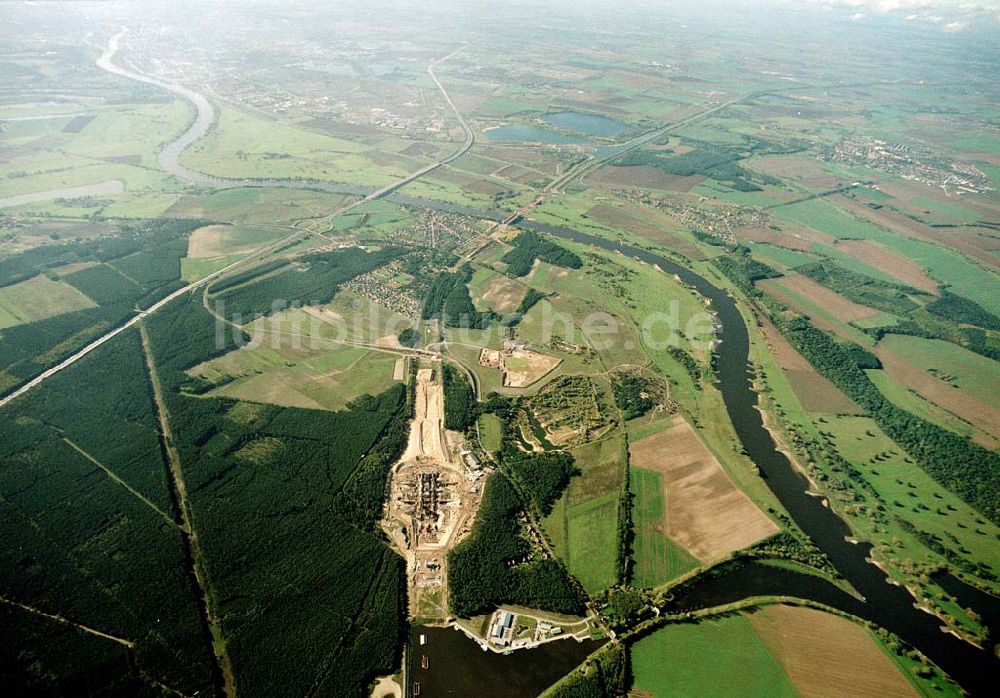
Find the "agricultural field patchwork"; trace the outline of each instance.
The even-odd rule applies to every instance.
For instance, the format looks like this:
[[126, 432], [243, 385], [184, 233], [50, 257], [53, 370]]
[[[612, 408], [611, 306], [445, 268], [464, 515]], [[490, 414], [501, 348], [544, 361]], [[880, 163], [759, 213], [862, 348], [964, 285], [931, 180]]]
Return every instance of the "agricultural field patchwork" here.
[[0, 650], [0, 677], [9, 695], [415, 696], [420, 695], [602, 696], [989, 695], [998, 672], [996, 595], [1000, 594], [1000, 215], [994, 18], [983, 3], [736, 3], [717, 1], [541, 7], [460, 2], [442, 11], [408, 2], [378, 14], [359, 3], [86, 4], [15, 1], [0, 26], [0, 527], [0, 619], [11, 638]]
[[689, 424], [681, 417], [676, 417], [671, 426], [663, 431], [630, 444], [630, 461], [633, 467], [659, 474], [662, 478], [665, 534], [702, 562], [714, 561], [733, 551], [746, 547], [777, 532], [778, 528], [729, 478], [718, 461], [705, 447]]

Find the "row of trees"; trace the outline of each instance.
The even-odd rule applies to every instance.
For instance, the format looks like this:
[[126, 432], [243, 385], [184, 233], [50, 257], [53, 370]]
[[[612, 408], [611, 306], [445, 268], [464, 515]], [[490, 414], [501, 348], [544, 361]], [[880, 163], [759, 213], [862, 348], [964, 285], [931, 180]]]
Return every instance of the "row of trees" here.
[[907, 451], [934, 479], [995, 522], [1000, 522], [1000, 456], [955, 433], [921, 419], [897, 407], [886, 399], [868, 377], [863, 369], [880, 367], [878, 359], [856, 345], [840, 342], [810, 324], [805, 318], [795, 317], [791, 319], [779, 319], [779, 326], [792, 344], [823, 375], [834, 383], [872, 416], [887, 435]]

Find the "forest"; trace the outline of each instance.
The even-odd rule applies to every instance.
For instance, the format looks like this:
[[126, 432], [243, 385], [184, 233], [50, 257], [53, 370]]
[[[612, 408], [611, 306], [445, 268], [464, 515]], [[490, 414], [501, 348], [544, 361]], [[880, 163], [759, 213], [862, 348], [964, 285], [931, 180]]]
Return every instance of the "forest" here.
[[256, 316], [265, 316], [297, 304], [304, 305], [324, 304], [331, 301], [343, 283], [386, 264], [403, 254], [401, 249], [388, 248], [375, 252], [367, 252], [359, 248], [342, 248], [329, 252], [313, 253], [297, 258], [293, 266], [255, 281], [221, 291], [215, 298], [225, 303], [225, 314], [240, 325]]
[[513, 248], [502, 257], [501, 261], [508, 265], [506, 271], [509, 276], [516, 278], [524, 277], [531, 271], [536, 259], [557, 266], [574, 269], [582, 268], [583, 263], [581, 258], [573, 252], [545, 238], [533, 231], [522, 231], [512, 242]]
[[[145, 676], [187, 693], [212, 690], [210, 651], [200, 620], [167, 482], [167, 469], [160, 450], [154, 411], [137, 331], [131, 329], [16, 401], [17, 411], [0, 411], [0, 510], [6, 541], [0, 552], [0, 595], [135, 643], [123, 659], [121, 645], [77, 632], [62, 633], [38, 627], [32, 616], [17, 610], [6, 629], [53, 645], [22, 642], [19, 649], [37, 662], [35, 674], [19, 678], [26, 684], [4, 682], [9, 694], [46, 692], [40, 688], [57, 677], [66, 682], [51, 686], [55, 694], [74, 694], [73, 685], [95, 692], [125, 684], [138, 691]], [[70, 660], [72, 664], [53, 670], [53, 664]]]
[[492, 317], [489, 312], [481, 313], [477, 310], [471, 298], [467, 284], [471, 281], [473, 274], [472, 268], [468, 263], [455, 272], [441, 271], [433, 280], [425, 294], [422, 319], [438, 318], [447, 326], [463, 328], [483, 328], [489, 325]]
[[574, 614], [582, 612], [582, 605], [561, 562], [549, 559], [531, 559], [531, 546], [524, 536], [518, 516], [523, 506], [515, 489], [502, 473], [496, 472], [489, 477], [472, 533], [448, 554], [449, 603], [453, 613], [465, 617], [488, 612], [501, 603], [512, 603], [560, 613]]
[[652, 385], [651, 381], [636, 373], [619, 372], [613, 375], [612, 386], [613, 392], [617, 403], [622, 412], [622, 417], [626, 421], [640, 417], [648, 413], [656, 404], [655, 396], [656, 386]]
[[754, 285], [755, 281], [781, 276], [781, 274], [772, 268], [752, 258], [748, 248], [741, 246], [730, 255], [725, 255], [714, 258], [712, 262], [728, 279], [749, 297], [758, 297], [761, 293]]
[[739, 164], [745, 157], [741, 148], [731, 147], [710, 143], [698, 143], [694, 150], [681, 154], [663, 154], [646, 150], [636, 150], [615, 163], [622, 166], [652, 166], [666, 173], [679, 176], [687, 176], [700, 175], [714, 179], [738, 191], [752, 192], [762, 190], [753, 180], [769, 181], [760, 175], [755, 175]]
[[[361, 695], [371, 674], [388, 671], [396, 662], [405, 611], [403, 560], [387, 547], [376, 525], [388, 467], [405, 445], [410, 406], [405, 385], [397, 384], [379, 396], [358, 398], [343, 412], [290, 408], [220, 399], [190, 397], [180, 392], [191, 384], [183, 369], [227, 348], [214, 346], [211, 317], [194, 297], [188, 297], [150, 318], [150, 332], [158, 371], [165, 386], [169, 415], [212, 585], [220, 603], [219, 613], [240, 692], [247, 695], [304, 694], [317, 685], [322, 693]], [[281, 660], [291, 652], [298, 658], [294, 666]], [[317, 603], [327, 611], [316, 615]]]
[[448, 363], [442, 363], [442, 373], [444, 393], [444, 424], [446, 429], [464, 432], [475, 422], [478, 416], [478, 407], [473, 390], [464, 374], [452, 365]]

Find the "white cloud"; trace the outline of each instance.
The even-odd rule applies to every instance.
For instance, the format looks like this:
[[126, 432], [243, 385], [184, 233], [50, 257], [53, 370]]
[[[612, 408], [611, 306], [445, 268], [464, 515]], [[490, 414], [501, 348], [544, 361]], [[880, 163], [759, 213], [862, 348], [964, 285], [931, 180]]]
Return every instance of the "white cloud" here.
[[833, 7], [839, 6], [852, 8], [871, 13], [888, 13], [902, 11], [911, 13], [915, 10], [933, 10], [937, 12], [942, 12], [948, 10], [956, 10], [964, 12], [985, 11], [992, 11], [998, 8], [998, 3], [994, 0], [824, 0], [797, 0], [798, 2]]
[[811, 5], [829, 10], [841, 8], [851, 12], [850, 19], [859, 21], [871, 15], [890, 14], [898, 13], [904, 19], [910, 21], [922, 21], [940, 25], [942, 31], [951, 32], [962, 31], [1000, 11], [1000, 0], [792, 0], [799, 3]]

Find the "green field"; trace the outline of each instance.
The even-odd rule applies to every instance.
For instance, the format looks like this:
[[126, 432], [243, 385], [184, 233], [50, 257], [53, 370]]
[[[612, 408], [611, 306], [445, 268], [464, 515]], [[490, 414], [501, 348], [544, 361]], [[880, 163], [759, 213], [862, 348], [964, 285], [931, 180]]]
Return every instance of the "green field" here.
[[925, 420], [951, 430], [964, 436], [978, 436], [986, 439], [986, 443], [990, 444], [995, 443], [993, 439], [958, 417], [930, 402], [891, 378], [883, 370], [867, 370], [867, 375], [887, 399], [897, 406]]
[[1000, 407], [1000, 363], [951, 343], [941, 340], [899, 335], [887, 335], [880, 344], [904, 357], [908, 361], [933, 374], [978, 400], [995, 407]]
[[[843, 457], [856, 465], [894, 517], [898, 517], [916, 529], [948, 542], [947, 547], [961, 560], [983, 565], [994, 574], [1000, 573], [1000, 562], [995, 553], [1000, 528], [984, 519], [966, 504], [936, 483], [921, 469], [908, 460], [907, 455], [879, 429], [873, 420], [863, 417], [832, 417], [816, 425]], [[876, 541], [878, 553], [899, 561], [910, 560], [930, 561], [943, 559], [918, 543], [891, 519], [887, 524], [862, 518], [855, 519], [856, 524], [871, 531], [866, 535]]]
[[697, 567], [698, 561], [666, 535], [665, 504], [661, 473], [632, 467], [630, 471], [630, 490], [633, 496], [633, 524], [635, 536], [633, 542], [634, 556], [633, 584], [640, 587], [653, 588], [666, 583]]
[[616, 580], [617, 523], [618, 497], [614, 491], [565, 509], [567, 548], [565, 561], [570, 572], [579, 579], [590, 594], [612, 586]]
[[80, 291], [63, 282], [52, 280], [42, 274], [26, 281], [0, 288], [0, 329], [29, 323], [66, 313], [96, 307], [95, 303]]
[[619, 489], [625, 465], [624, 440], [622, 434], [614, 434], [572, 450], [579, 473], [571, 479], [569, 485], [544, 523], [570, 572], [580, 580], [588, 591], [592, 593], [613, 585], [616, 580], [616, 566], [618, 543], [618, 511]]
[[703, 620], [699, 622], [669, 625], [638, 641], [631, 649], [632, 667], [635, 688], [655, 696], [702, 698], [706, 696], [720, 696], [773, 698], [799, 696], [783, 669], [759, 638], [749, 620], [742, 615], [719, 619]]
[[501, 421], [496, 415], [490, 414], [484, 414], [480, 416], [478, 421], [480, 436], [483, 448], [490, 452], [495, 452], [499, 450], [501, 446]]

